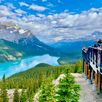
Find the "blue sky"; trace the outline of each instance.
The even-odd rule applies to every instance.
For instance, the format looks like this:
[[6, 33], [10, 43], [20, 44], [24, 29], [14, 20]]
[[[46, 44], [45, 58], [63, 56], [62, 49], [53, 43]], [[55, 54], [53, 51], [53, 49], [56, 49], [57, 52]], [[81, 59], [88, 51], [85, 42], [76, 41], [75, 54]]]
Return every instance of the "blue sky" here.
[[102, 0], [1, 0], [1, 4], [3, 4], [7, 6], [8, 3], [12, 3], [15, 7], [20, 8], [23, 10], [27, 11], [29, 14], [36, 13], [38, 12], [35, 11], [34, 13], [34, 10], [31, 10], [29, 9], [25, 6], [20, 7], [20, 2], [23, 2], [29, 5], [35, 4], [41, 6], [48, 8], [44, 11], [42, 13], [46, 14], [53, 13], [60, 13], [64, 11], [64, 10], [68, 10], [69, 12], [80, 13], [80, 12], [88, 10], [92, 8], [98, 8], [102, 7]]
[[[86, 39], [84, 38], [89, 39], [93, 32], [96, 31], [102, 31], [102, 27], [101, 29], [102, 23], [101, 24], [102, 18], [102, 0], [0, 0], [0, 21], [2, 22], [6, 22], [11, 21], [17, 24], [23, 28], [24, 29], [28, 29], [36, 36], [43, 41], [48, 42], [48, 41], [55, 42], [62, 40], [68, 40]], [[94, 39], [95, 38], [95, 34], [92, 38]]]

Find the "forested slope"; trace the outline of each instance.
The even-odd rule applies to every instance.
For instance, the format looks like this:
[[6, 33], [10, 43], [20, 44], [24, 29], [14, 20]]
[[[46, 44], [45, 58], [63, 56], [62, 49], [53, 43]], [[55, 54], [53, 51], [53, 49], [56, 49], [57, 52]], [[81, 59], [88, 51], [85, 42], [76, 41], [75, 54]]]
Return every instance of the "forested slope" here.
[[[27, 93], [26, 98], [27, 96], [29, 100], [32, 100], [34, 96], [34, 95], [38, 90], [39, 89], [44, 85], [46, 85], [50, 84], [48, 83], [53, 81], [51, 80], [55, 80], [60, 74], [67, 73], [66, 69], [67, 71], [68, 69], [68, 73], [71, 73], [82, 72], [82, 65], [81, 67], [82, 62], [80, 61], [79, 60], [76, 64], [72, 64], [60, 66], [49, 66], [49, 65], [44, 67], [42, 66], [43, 67], [38, 67], [30, 69], [26, 71], [18, 73], [6, 79], [4, 78], [6, 77], [3, 77], [3, 81], [0, 82], [1, 84], [0, 83], [0, 88], [4, 90], [5, 89], [19, 89], [26, 90], [26, 95]], [[72, 82], [75, 83], [73, 78], [72, 77], [67, 77], [69, 76], [65, 77], [70, 79], [71, 78]], [[65, 79], [65, 81], [67, 80], [69, 79]], [[67, 82], [68, 84], [70, 83], [68, 82]], [[4, 96], [2, 98], [2, 96], [1, 94], [2, 99]], [[31, 102], [33, 101], [28, 101]], [[47, 101], [42, 101], [45, 102]], [[70, 74], [68, 75], [70, 76]], [[62, 80], [61, 82], [63, 82]], [[43, 86], [45, 87], [47, 86]], [[66, 100], [65, 102], [67, 102]]]

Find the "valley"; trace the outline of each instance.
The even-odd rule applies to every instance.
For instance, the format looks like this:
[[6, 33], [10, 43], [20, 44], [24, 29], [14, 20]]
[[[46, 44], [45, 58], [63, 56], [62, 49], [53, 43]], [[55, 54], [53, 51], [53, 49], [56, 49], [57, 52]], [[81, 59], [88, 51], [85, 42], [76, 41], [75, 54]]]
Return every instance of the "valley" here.
[[102, 9], [102, 0], [0, 0], [0, 102], [102, 102], [102, 70]]
[[[59, 42], [51, 44], [48, 44], [41, 41], [35, 36], [34, 36], [32, 32], [26, 29], [22, 29], [19, 25], [15, 25], [15, 24], [11, 22], [12, 23], [7, 22], [9, 23], [3, 23], [5, 24], [0, 23], [0, 80], [4, 74], [8, 77], [16, 73], [24, 71], [33, 67], [37, 65], [37, 64], [44, 63], [54, 66], [65, 65], [71, 63], [73, 64], [76, 63], [77, 60], [81, 59], [81, 50], [82, 46], [86, 45], [88, 46], [92, 44], [94, 42], [92, 41], [85, 41], [67, 42]], [[79, 44], [79, 48], [77, 50], [77, 47]]]

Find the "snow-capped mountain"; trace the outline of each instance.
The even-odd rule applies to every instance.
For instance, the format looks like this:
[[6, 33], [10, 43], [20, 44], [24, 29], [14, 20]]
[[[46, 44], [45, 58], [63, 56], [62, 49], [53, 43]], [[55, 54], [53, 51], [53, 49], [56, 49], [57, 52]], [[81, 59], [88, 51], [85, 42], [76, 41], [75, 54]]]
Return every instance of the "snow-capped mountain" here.
[[98, 31], [96, 31], [92, 33], [92, 36], [97, 39], [101, 39], [102, 37], [102, 32]]
[[84, 38], [78, 40], [81, 41], [79, 40], [84, 41], [91, 41], [89, 40], [93, 41], [91, 40], [95, 41], [99, 41], [97, 40], [102, 39], [102, 32], [98, 31], [94, 31], [94, 32]]
[[25, 30], [18, 26], [18, 25], [13, 24], [9, 24], [5, 23], [7, 24], [3, 23], [5, 24], [0, 24], [0, 58], [1, 56], [0, 61], [3, 62], [6, 60], [16, 60], [16, 59], [31, 55], [31, 56], [33, 55], [37, 56], [35, 55], [39, 55], [48, 54], [54, 56], [61, 56], [61, 53], [59, 52], [55, 49], [54, 48], [47, 45], [42, 42], [33, 35], [29, 30]]
[[12, 41], [10, 42], [16, 41], [16, 42], [20, 39], [22, 38], [26, 38], [31, 35], [32, 35], [30, 31], [29, 30], [25, 30], [20, 27], [19, 26], [14, 24], [15, 23], [10, 22], [12, 23], [9, 22], [7, 23], [0, 23], [0, 39], [4, 39], [8, 41]]

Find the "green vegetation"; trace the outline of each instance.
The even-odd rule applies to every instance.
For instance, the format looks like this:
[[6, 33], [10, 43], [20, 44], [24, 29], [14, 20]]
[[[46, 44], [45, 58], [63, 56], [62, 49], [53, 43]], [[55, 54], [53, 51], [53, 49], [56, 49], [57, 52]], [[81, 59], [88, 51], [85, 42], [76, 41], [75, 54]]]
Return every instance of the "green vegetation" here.
[[38, 67], [42, 67], [40, 68], [45, 67], [51, 67], [51, 65], [45, 63], [41, 63], [37, 65], [36, 64], [35, 68]]
[[23, 89], [21, 94], [20, 101], [21, 102], [26, 102], [27, 100], [27, 95], [26, 90]]
[[44, 81], [41, 86], [40, 88], [41, 92], [40, 93], [39, 102], [55, 102], [55, 87], [52, 83], [52, 79], [54, 78], [50, 79], [52, 78], [48, 78], [45, 80]]
[[80, 86], [76, 84], [75, 83], [73, 76], [67, 71], [69, 69], [65, 70], [65, 74], [64, 72], [65, 76], [60, 80], [60, 82], [58, 86], [52, 84], [51, 78], [52, 80], [53, 78], [54, 77], [48, 78], [42, 83], [40, 90], [41, 90], [39, 100], [39, 102], [78, 102], [79, 98], [80, 94], [79, 96]]
[[75, 83], [73, 76], [69, 73], [67, 73], [66, 72], [65, 77], [64, 79], [61, 79], [56, 92], [57, 93], [56, 98], [57, 102], [78, 102], [80, 94], [79, 96], [79, 94], [80, 86], [76, 84]]
[[19, 102], [20, 99], [18, 89], [15, 89], [14, 94], [13, 102]]
[[24, 53], [20, 50], [16, 48], [18, 47], [14, 45], [14, 43], [9, 42], [5, 40], [1, 40], [0, 38], [0, 63], [3, 63], [9, 61], [13, 61], [19, 58], [22, 58]]
[[75, 68], [74, 71], [74, 73], [78, 73], [76, 72], [81, 73], [82, 73], [82, 60], [78, 60], [80, 61], [77, 61], [74, 68]]
[[[18, 73], [6, 79], [4, 75], [3, 81], [0, 82], [0, 87], [2, 90], [6, 90], [4, 91], [5, 95], [3, 96], [1, 95], [0, 99], [2, 100], [4, 96], [5, 97], [7, 97], [7, 94], [6, 89], [14, 89], [19, 88], [17, 89], [22, 89], [21, 95], [20, 93], [19, 95], [16, 89], [14, 93], [14, 99], [12, 100], [18, 100], [13, 102], [18, 102], [18, 101], [22, 102], [26, 102], [28, 99], [28, 102], [33, 102], [33, 99], [35, 94], [39, 89], [42, 90], [41, 93], [41, 95], [39, 99], [39, 102], [57, 102], [56, 99], [59, 100], [61, 99], [55, 95], [57, 94], [61, 95], [62, 98], [64, 94], [64, 90], [66, 94], [70, 94], [66, 96], [69, 99], [73, 97], [76, 97], [71, 101], [66, 101], [68, 99], [63, 99], [64, 101], [57, 101], [60, 102], [77, 102], [77, 101], [79, 98], [79, 93], [78, 95], [79, 90], [79, 86], [75, 84], [74, 79], [70, 74], [71, 73], [77, 73], [82, 72], [82, 61], [78, 61], [76, 64], [72, 64], [60, 66], [51, 66], [47, 65], [42, 67], [35, 67], [26, 71]], [[59, 91], [54, 90], [56, 89], [54, 85], [52, 84], [52, 80], [55, 80], [60, 74], [64, 74], [62, 73], [66, 73], [66, 77], [62, 80], [61, 79], [59, 86], [58, 84], [58, 88], [61, 90]], [[67, 68], [69, 71], [68, 73], [66, 70]], [[4, 88], [3, 89], [1, 88], [4, 86]], [[63, 94], [63, 95], [61, 94], [62, 92]], [[66, 90], [63, 89], [65, 88]], [[7, 102], [9, 101], [4, 101]], [[6, 85], [2, 85], [4, 84]], [[8, 98], [4, 98], [6, 99]]]
[[0, 100], [0, 102], [8, 102], [7, 92], [6, 87], [6, 81], [5, 76], [4, 74], [2, 81], [1, 93], [0, 97], [1, 95]]

